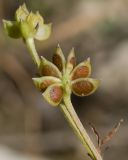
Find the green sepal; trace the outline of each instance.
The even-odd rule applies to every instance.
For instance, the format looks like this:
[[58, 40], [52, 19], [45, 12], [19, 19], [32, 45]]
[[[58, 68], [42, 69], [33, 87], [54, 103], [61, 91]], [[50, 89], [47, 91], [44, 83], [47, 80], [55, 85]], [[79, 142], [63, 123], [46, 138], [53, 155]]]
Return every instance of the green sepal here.
[[53, 63], [57, 66], [59, 70], [64, 72], [65, 71], [65, 67], [66, 61], [63, 53], [61, 47], [60, 49], [59, 43], [56, 50], [56, 51], [53, 56]]
[[23, 22], [20, 22], [20, 30], [23, 38], [26, 39], [30, 38], [34, 38], [34, 36], [36, 32], [36, 31], [30, 24], [25, 21], [21, 21]]
[[8, 35], [9, 37], [14, 38], [16, 39], [21, 37], [21, 31], [20, 33], [19, 23], [15, 21], [11, 21], [3, 20], [3, 23], [5, 31]]
[[46, 88], [53, 84], [56, 83], [60, 83], [61, 82], [60, 79], [59, 79], [55, 77], [47, 76], [43, 76], [45, 77], [33, 78], [32, 79], [37, 89], [39, 89], [41, 91], [45, 91], [45, 89], [48, 89]]
[[81, 78], [77, 79], [73, 81], [72, 81], [71, 85], [73, 93], [78, 96], [87, 96], [94, 93], [96, 91], [99, 86], [100, 81], [96, 79], [90, 78]]
[[51, 105], [54, 106], [58, 106], [60, 103], [63, 97], [63, 89], [61, 84], [52, 84], [54, 85], [50, 85], [42, 95], [45, 100]]
[[41, 61], [39, 71], [40, 69], [40, 74], [43, 76], [51, 76], [59, 78], [63, 77], [62, 76], [62, 75], [58, 68], [52, 63], [46, 59], [42, 56], [41, 57]]
[[24, 21], [25, 21], [27, 17], [29, 14], [29, 12], [27, 8], [25, 2], [23, 5], [19, 6], [20, 7], [16, 10], [15, 17], [15, 18], [17, 22]]
[[76, 63], [75, 55], [74, 48], [72, 48], [68, 56], [67, 61], [66, 69], [67, 73], [70, 73], [73, 69], [75, 67]]
[[90, 58], [88, 58], [88, 59], [83, 62], [82, 62], [75, 67], [71, 74], [71, 79], [74, 80], [80, 78], [85, 78], [89, 77], [91, 73], [91, 69]]

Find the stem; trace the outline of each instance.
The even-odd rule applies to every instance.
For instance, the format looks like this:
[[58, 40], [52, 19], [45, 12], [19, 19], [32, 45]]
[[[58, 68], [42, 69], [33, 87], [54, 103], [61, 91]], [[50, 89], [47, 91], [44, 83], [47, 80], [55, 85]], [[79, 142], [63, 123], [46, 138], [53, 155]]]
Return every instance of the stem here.
[[83, 144], [87, 151], [89, 155], [92, 159], [93, 160], [102, 160], [102, 157], [101, 156], [95, 147], [86, 131], [83, 126], [76, 113], [71, 102], [70, 95], [65, 95], [64, 98], [64, 103], [66, 104], [62, 104], [60, 105], [62, 110], [64, 113], [66, 118], [69, 122], [72, 127], [79, 138]]
[[37, 66], [39, 69], [40, 63], [40, 59], [35, 47], [35, 44], [33, 38], [27, 38], [29, 39], [25, 40], [27, 47], [32, 58], [34, 62]]

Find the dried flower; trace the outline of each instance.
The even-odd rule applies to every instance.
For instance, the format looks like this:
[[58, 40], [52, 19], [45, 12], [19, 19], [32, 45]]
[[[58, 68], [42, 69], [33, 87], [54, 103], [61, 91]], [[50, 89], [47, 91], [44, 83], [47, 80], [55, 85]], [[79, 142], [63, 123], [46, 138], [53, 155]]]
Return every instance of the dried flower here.
[[76, 62], [75, 58], [74, 49], [71, 50], [67, 59], [67, 63], [66, 61], [62, 51], [60, 47], [58, 45], [56, 52], [53, 57], [53, 63], [47, 60], [43, 57], [41, 57], [41, 61], [40, 68], [39, 67], [41, 77], [37, 78], [33, 78], [33, 80], [36, 86], [39, 90], [43, 92], [43, 96], [51, 105], [55, 106], [59, 105], [63, 98], [64, 93], [65, 94], [71, 94], [71, 92], [72, 92], [78, 96], [87, 96], [91, 94], [96, 90], [99, 85], [99, 80], [94, 79], [90, 78], [89, 77], [91, 73], [91, 67], [90, 60], [89, 58], [76, 66]]
[[34, 38], [38, 40], [45, 40], [49, 38], [51, 31], [51, 24], [44, 24], [44, 20], [42, 16], [38, 13], [40, 12], [32, 13], [34, 12], [29, 12], [24, 3], [23, 5], [19, 7], [16, 11], [15, 17], [15, 21], [11, 21], [3, 20], [4, 26], [5, 29], [8, 35], [13, 38], [21, 38], [21, 37], [26, 40], [26, 39], [30, 38]]

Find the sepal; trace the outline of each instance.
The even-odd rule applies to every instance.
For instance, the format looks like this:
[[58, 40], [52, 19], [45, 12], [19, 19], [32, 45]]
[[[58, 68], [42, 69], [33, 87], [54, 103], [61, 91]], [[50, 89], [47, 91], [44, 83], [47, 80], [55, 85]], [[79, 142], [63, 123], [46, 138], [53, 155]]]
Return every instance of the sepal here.
[[79, 78], [79, 79], [72, 81], [72, 90], [75, 95], [80, 96], [87, 96], [95, 92], [98, 87], [99, 87], [99, 80], [94, 79], [90, 78]]
[[65, 65], [66, 61], [63, 53], [61, 48], [60, 48], [59, 44], [58, 44], [55, 54], [53, 56], [53, 63], [57, 66], [59, 70], [64, 72], [65, 70]]
[[67, 63], [66, 67], [67, 73], [70, 73], [73, 69], [75, 67], [76, 63], [75, 55], [74, 48], [72, 48], [69, 54], [67, 59]]
[[43, 92], [51, 85], [55, 83], [60, 83], [61, 82], [58, 78], [49, 76], [43, 76], [45, 77], [33, 78], [32, 79], [33, 81], [37, 89], [38, 89]]
[[42, 56], [41, 57], [40, 70], [40, 74], [43, 76], [51, 76], [59, 78], [63, 77], [62, 76], [62, 75], [58, 68], [52, 63], [46, 59]]
[[3, 23], [5, 31], [8, 35], [8, 36], [12, 38], [16, 38], [16, 39], [21, 37], [21, 33], [19, 28], [19, 24], [17, 22], [13, 21], [11, 21], [3, 20]]
[[23, 39], [26, 39], [33, 38], [36, 32], [35, 28], [33, 28], [30, 24], [25, 21], [19, 22], [20, 24], [20, 29]]
[[85, 78], [89, 77], [91, 73], [91, 69], [90, 58], [88, 58], [88, 59], [83, 62], [82, 62], [75, 67], [71, 74], [71, 79], [74, 80], [80, 78]]
[[25, 21], [26, 19], [29, 14], [29, 12], [25, 4], [25, 2], [23, 5], [19, 6], [20, 7], [16, 10], [16, 14], [15, 15], [16, 21], [20, 22], [21, 21]]
[[60, 103], [63, 97], [63, 90], [61, 84], [54, 84], [50, 86], [49, 86], [43, 94], [42, 94], [44, 98], [50, 105], [54, 106], [58, 106]]
[[26, 19], [27, 23], [28, 23], [34, 28], [36, 28], [37, 25], [44, 24], [44, 20], [42, 16], [40, 15], [38, 11], [35, 13], [34, 13], [31, 11], [27, 17]]

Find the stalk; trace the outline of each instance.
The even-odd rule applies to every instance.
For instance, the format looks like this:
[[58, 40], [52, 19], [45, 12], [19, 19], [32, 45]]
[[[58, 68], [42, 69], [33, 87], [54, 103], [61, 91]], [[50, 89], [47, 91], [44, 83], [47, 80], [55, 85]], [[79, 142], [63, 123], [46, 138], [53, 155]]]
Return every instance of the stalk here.
[[92, 159], [93, 160], [102, 160], [102, 158], [98, 151], [95, 147], [86, 131], [78, 117], [75, 111], [71, 102], [70, 95], [64, 95], [64, 104], [61, 104], [60, 106], [62, 111], [63, 111], [66, 118], [72, 127], [78, 137], [81, 141], [87, 151], [89, 155]]
[[26, 45], [29, 51], [30, 55], [32, 58], [34, 62], [37, 66], [39, 69], [40, 63], [40, 59], [38, 54], [35, 48], [35, 44], [33, 38], [27, 38], [29, 39], [25, 40]]

